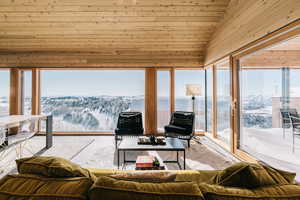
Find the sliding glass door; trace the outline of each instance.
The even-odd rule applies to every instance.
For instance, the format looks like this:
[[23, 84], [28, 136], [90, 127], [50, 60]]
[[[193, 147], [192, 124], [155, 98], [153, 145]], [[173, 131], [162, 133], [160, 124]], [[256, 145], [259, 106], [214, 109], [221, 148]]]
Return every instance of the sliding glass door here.
[[[297, 127], [300, 120], [300, 81], [299, 77], [300, 73], [300, 66], [297, 66], [297, 55], [295, 56], [296, 49], [290, 50], [289, 48], [293, 46], [293, 39], [285, 43], [279, 44], [250, 55], [243, 57], [239, 60], [239, 83], [240, 119], [239, 142], [239, 149], [270, 165], [281, 169], [300, 173], [300, 135]], [[282, 48], [286, 48], [283, 54]], [[299, 174], [296, 180], [300, 180]]]
[[260, 150], [266, 154], [272, 154], [278, 144], [271, 141], [276, 138], [281, 139], [282, 134], [282, 130], [275, 128], [281, 126], [278, 122], [280, 115], [279, 111], [280, 107], [282, 78], [281, 70], [279, 69], [262, 70], [258, 69], [244, 69], [241, 65], [240, 78], [240, 149], [257, 154]]

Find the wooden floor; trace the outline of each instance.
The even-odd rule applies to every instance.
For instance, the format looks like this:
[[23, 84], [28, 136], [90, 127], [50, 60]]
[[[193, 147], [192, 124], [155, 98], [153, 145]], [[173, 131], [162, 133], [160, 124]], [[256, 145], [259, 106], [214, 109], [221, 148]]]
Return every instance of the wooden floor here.
[[[94, 168], [117, 169], [117, 158], [114, 145], [114, 136], [54, 136], [54, 144], [52, 148], [47, 150], [43, 149], [45, 145], [45, 136], [36, 136], [21, 144], [13, 146], [5, 151], [0, 152], [0, 169], [2, 169], [1, 177], [8, 173], [14, 173], [16, 172], [14, 159], [22, 157], [27, 157], [35, 155], [52, 156], [57, 156], [65, 158], [87, 168]], [[221, 169], [226, 167], [236, 161], [231, 155], [218, 148], [205, 137], [198, 137], [199, 139], [191, 141], [191, 147], [187, 148], [186, 169], [203, 169], [207, 170], [214, 169]], [[154, 155], [163, 160], [176, 159], [176, 153], [166, 152], [160, 152], [151, 151], [143, 153]], [[137, 155], [141, 155], [141, 153], [129, 152], [127, 155], [127, 159], [135, 159]], [[177, 164], [166, 164], [167, 169], [178, 169]], [[123, 169], [133, 169], [135, 165], [126, 165]], [[181, 161], [184, 158], [180, 157]]]

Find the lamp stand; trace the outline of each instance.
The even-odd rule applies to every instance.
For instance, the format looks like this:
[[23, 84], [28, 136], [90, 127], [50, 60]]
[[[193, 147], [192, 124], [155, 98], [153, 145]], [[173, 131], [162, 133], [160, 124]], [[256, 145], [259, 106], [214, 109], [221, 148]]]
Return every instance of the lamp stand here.
[[192, 96], [192, 110], [195, 114], [195, 96]]

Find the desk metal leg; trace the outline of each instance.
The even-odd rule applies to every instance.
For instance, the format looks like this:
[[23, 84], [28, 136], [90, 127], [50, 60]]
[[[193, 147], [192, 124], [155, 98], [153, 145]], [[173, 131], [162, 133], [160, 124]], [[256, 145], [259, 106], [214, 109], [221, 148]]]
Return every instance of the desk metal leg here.
[[117, 160], [118, 170], [119, 168], [120, 161], [119, 156], [119, 148], [117, 151]]
[[5, 139], [3, 144], [4, 146], [8, 146], [8, 138], [9, 134], [8, 133], [9, 129], [5, 129]]
[[53, 143], [53, 119], [52, 115], [48, 115], [50, 116], [47, 116], [46, 121], [46, 148], [48, 149], [52, 147]]

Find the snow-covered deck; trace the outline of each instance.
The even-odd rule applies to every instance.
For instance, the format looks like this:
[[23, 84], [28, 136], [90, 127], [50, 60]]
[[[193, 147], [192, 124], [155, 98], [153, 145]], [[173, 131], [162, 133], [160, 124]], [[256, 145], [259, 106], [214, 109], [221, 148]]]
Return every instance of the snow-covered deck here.
[[254, 128], [243, 128], [240, 140], [240, 148], [266, 163], [271, 165], [271, 166], [285, 170], [292, 171], [297, 173], [297, 180], [300, 181], [300, 137], [298, 136], [295, 137], [295, 150], [293, 153], [292, 145], [292, 141], [293, 137], [292, 133], [292, 129], [285, 129], [285, 136], [283, 136], [283, 128], [272, 128], [268, 129]]

